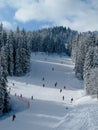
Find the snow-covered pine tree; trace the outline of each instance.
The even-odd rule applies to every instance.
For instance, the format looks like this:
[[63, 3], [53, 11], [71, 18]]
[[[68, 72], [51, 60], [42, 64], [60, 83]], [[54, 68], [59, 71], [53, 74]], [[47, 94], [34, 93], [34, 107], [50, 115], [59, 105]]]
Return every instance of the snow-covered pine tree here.
[[0, 49], [2, 47], [4, 43], [3, 42], [3, 24], [1, 22], [0, 27]]
[[85, 90], [86, 90], [86, 94], [91, 95], [97, 94], [98, 92], [98, 69], [96, 66], [95, 68], [91, 68], [90, 71], [89, 69], [84, 80]]
[[9, 96], [7, 90], [7, 74], [6, 67], [6, 63], [5, 56], [6, 58], [5, 53], [5, 49], [6, 48], [2, 47], [0, 53], [0, 112], [1, 114], [9, 111], [10, 107], [9, 102]]
[[84, 87], [85, 89], [87, 94], [93, 94], [92, 90], [93, 92], [92, 87], [90, 84], [90, 72], [93, 67], [93, 63], [94, 51], [94, 47], [90, 46], [88, 51], [86, 55], [84, 67]]
[[96, 40], [95, 35], [91, 32], [86, 32], [88, 33], [83, 33], [79, 35], [79, 37], [78, 44], [76, 45], [78, 45], [76, 53], [77, 53], [76, 57], [75, 66], [75, 73], [76, 77], [80, 78], [78, 79], [83, 79], [84, 68], [84, 64], [86, 59], [85, 57], [87, 52], [88, 52], [88, 48], [91, 46], [95, 46], [95, 42]]
[[67, 35], [66, 46], [66, 51], [69, 56], [71, 56], [72, 48], [72, 33], [70, 28], [68, 28], [67, 33], [66, 31]]
[[14, 64], [15, 62], [14, 67], [14, 74], [17, 76], [19, 76], [23, 73], [22, 68], [22, 63], [21, 65], [22, 61], [22, 58], [21, 53], [22, 45], [21, 36], [21, 32], [18, 26], [17, 29], [15, 33], [15, 39], [14, 52], [14, 61], [15, 59]]
[[96, 58], [94, 58], [95, 56], [95, 52], [93, 51], [97, 50], [95, 48], [97, 47], [95, 47], [97, 43], [96, 37], [93, 33], [89, 32], [91, 33], [88, 33], [88, 37], [87, 38], [89, 39], [86, 40], [85, 49], [85, 54], [84, 52], [85, 56], [84, 69], [83, 75], [84, 79], [84, 87], [86, 91], [87, 94], [92, 94], [96, 93], [94, 88], [93, 81], [91, 83], [91, 78], [93, 77], [92, 74], [92, 72], [93, 74], [92, 69], [96, 68], [94, 66], [94, 62], [96, 62]]
[[93, 46], [89, 47], [89, 49], [86, 55], [85, 63], [84, 68], [84, 86], [87, 94], [91, 94], [92, 96], [92, 94], [96, 94], [98, 90], [98, 86], [97, 88], [98, 84], [98, 46], [92, 47]]
[[7, 41], [7, 32], [3, 29], [2, 33], [3, 31], [2, 36], [3, 45], [5, 46]]
[[[94, 52], [93, 63], [93, 67], [92, 68], [94, 69], [91, 69], [90, 74], [90, 83], [88, 84], [92, 84], [93, 92], [94, 94], [98, 94], [98, 43], [97, 41], [97, 46], [94, 47]], [[97, 96], [98, 98], [98, 95]]]
[[77, 53], [78, 49], [78, 45], [79, 35], [77, 31], [76, 34], [75, 34], [73, 39], [72, 40], [72, 49], [71, 56], [73, 61], [75, 62], [76, 60]]
[[13, 33], [14, 32], [10, 31], [7, 37], [6, 45], [4, 46], [6, 46], [6, 50], [5, 50], [7, 57], [8, 68], [8, 72], [10, 76], [13, 76], [14, 72], [14, 53], [13, 55], [14, 51], [13, 47], [14, 41]]
[[78, 79], [83, 79], [83, 75], [84, 61], [85, 54], [84, 51], [84, 37], [81, 33], [78, 37], [77, 43], [78, 41], [77, 46], [75, 51], [76, 51], [75, 65], [75, 74]]
[[93, 68], [98, 68], [98, 42], [94, 48], [94, 52], [93, 63]]
[[25, 30], [23, 29], [21, 32], [21, 40], [22, 44], [21, 53], [20, 51], [22, 58], [21, 56], [22, 62], [21, 60], [22, 69], [23, 73], [29, 72], [28, 71], [30, 67], [30, 45], [28, 41], [27, 40], [27, 35]]

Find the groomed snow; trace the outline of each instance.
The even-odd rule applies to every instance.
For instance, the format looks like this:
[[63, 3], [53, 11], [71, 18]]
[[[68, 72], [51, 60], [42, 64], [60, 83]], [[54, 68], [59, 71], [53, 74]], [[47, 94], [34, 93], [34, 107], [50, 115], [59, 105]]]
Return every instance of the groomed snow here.
[[[71, 59], [67, 56], [63, 55], [61, 56], [55, 55], [57, 54], [51, 55], [47, 55], [44, 53], [37, 53], [39, 54], [32, 53], [31, 58], [31, 67], [30, 72], [25, 75], [26, 76], [18, 77], [8, 77], [8, 84], [9, 88], [7, 89], [11, 88], [10, 92], [11, 96], [12, 111], [4, 116], [0, 118], [0, 130], [98, 130], [98, 103], [96, 98], [92, 98], [88, 96], [85, 96], [85, 94], [83, 90], [83, 82], [75, 78], [74, 69], [74, 64]], [[12, 121], [12, 116], [15, 112], [16, 116], [16, 117], [15, 121]], [[71, 104], [71, 98], [73, 98], [73, 102]], [[57, 82], [57, 86], [55, 88], [55, 86], [56, 81]], [[62, 91], [60, 94], [60, 89], [62, 89]], [[33, 96], [33, 100], [32, 101], [31, 96]], [[42, 87], [44, 83], [45, 87]], [[64, 86], [66, 86], [66, 89], [64, 89]], [[62, 98], [64, 95], [64, 101]], [[22, 97], [19, 96], [22, 94]], [[43, 79], [44, 76], [44, 81]], [[16, 92], [16, 97], [15, 95]]]

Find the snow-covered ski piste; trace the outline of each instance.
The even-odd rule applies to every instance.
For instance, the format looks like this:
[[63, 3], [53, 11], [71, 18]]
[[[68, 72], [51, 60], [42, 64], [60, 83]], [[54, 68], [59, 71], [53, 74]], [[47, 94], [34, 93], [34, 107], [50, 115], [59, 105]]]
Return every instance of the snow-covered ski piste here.
[[[0, 118], [0, 130], [98, 130], [98, 102], [96, 98], [92, 98], [88, 96], [86, 96], [84, 91], [83, 88], [83, 81], [76, 78], [75, 79], [74, 64], [71, 59], [71, 58], [63, 54], [64, 55], [50, 54], [48, 55], [44, 53], [32, 53], [31, 58], [31, 65], [30, 70], [25, 76], [17, 77], [8, 77], [8, 90], [10, 90], [10, 100], [12, 108], [11, 112], [1, 117]], [[15, 113], [16, 117], [14, 121], [12, 121], [12, 115]]]

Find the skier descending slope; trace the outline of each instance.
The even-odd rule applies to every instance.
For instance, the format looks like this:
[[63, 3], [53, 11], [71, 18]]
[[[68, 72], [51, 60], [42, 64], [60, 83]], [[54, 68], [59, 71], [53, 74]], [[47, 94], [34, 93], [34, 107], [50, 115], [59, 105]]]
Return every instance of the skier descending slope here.
[[14, 115], [13, 113], [12, 120], [13, 121], [14, 121], [16, 117], [15, 113]]

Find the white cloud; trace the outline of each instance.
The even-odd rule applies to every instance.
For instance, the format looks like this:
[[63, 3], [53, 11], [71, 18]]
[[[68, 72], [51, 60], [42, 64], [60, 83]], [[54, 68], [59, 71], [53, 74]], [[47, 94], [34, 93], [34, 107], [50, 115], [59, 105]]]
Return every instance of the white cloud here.
[[98, 17], [98, 0], [7, 0], [5, 3], [13, 8], [17, 9], [16, 10], [14, 18], [15, 19], [17, 20], [25, 23], [32, 20], [36, 20], [40, 21], [44, 20], [46, 21], [50, 21], [54, 23], [54, 25], [59, 25], [68, 26], [72, 28], [73, 29], [81, 31], [94, 30], [98, 30], [98, 23], [97, 25]]
[[45, 14], [44, 10], [40, 8], [38, 4], [35, 3], [35, 4], [30, 5], [23, 8], [21, 8], [18, 10], [17, 11], [15, 14], [15, 19], [20, 20], [18, 21], [26, 22], [32, 20], [44, 20]]
[[15, 18], [18, 20], [25, 22], [29, 21], [30, 20], [36, 19], [37, 20], [47, 20], [52, 21], [56, 22], [54, 21], [61, 19], [65, 19], [63, 18], [67, 16], [65, 15], [69, 15], [73, 12], [70, 11], [70, 8], [66, 7], [71, 3], [67, 1], [69, 0], [61, 0], [63, 1], [59, 0], [41, 0], [41, 1], [36, 3], [36, 1], [34, 4], [34, 2], [30, 4], [28, 2], [27, 6], [22, 7], [17, 10], [15, 14]]
[[12, 26], [10, 22], [6, 21], [0, 21], [0, 23], [2, 23], [4, 28], [10, 29], [11, 27], [12, 29]]

